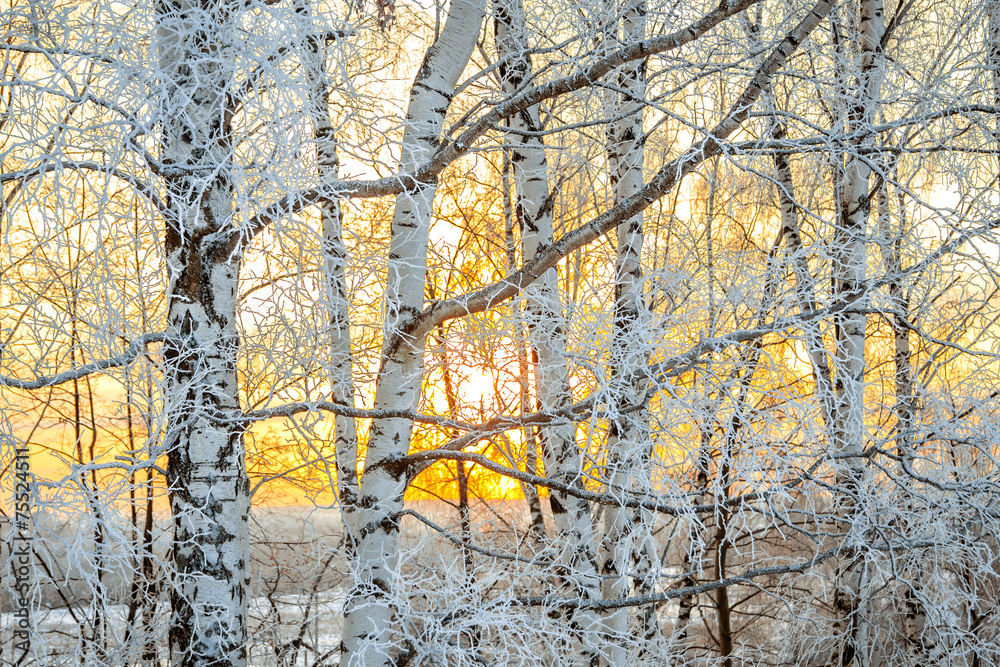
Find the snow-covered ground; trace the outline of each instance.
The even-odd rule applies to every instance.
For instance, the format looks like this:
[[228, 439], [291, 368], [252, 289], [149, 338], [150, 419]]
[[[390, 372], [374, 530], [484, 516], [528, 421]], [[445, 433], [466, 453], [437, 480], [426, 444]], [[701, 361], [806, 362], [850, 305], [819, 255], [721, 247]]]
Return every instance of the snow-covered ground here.
[[[276, 667], [311, 666], [326, 657], [335, 659], [341, 639], [343, 606], [348, 584], [348, 564], [343, 555], [343, 526], [337, 508], [273, 507], [255, 509], [251, 519], [250, 599], [248, 607], [250, 667]], [[155, 647], [160, 659], [166, 658], [169, 617], [166, 581], [162, 563], [155, 567], [159, 590], [154, 592], [157, 606], [149, 618], [135, 611], [129, 628], [129, 590], [136, 561], [129, 544], [106, 544], [104, 562], [113, 564], [103, 579], [107, 598], [102, 606], [95, 595], [94, 556], [88, 527], [71, 521], [49, 522], [40, 517], [35, 548], [45, 555], [48, 573], [36, 562], [31, 614], [33, 628], [32, 656], [36, 665], [80, 665], [83, 649], [90, 655], [87, 665], [138, 663], [144, 640]], [[437, 582], [434, 572], [461, 566], [461, 553], [452, 543], [439, 537], [438, 528], [458, 532], [458, 513], [452, 505], [437, 501], [407, 502], [407, 509], [419, 515], [402, 516], [404, 568], [429, 565], [424, 575]], [[526, 514], [523, 500], [480, 503], [471, 516], [477, 543], [515, 550]], [[0, 637], [4, 662], [13, 654], [12, 632], [16, 627], [9, 591], [0, 596]], [[107, 652], [99, 657], [80, 640], [81, 633], [94, 637], [93, 619], [104, 614]], [[154, 552], [161, 561], [168, 547], [169, 525], [159, 521]], [[7, 562], [0, 557], [0, 571], [7, 572]]]
[[[311, 665], [317, 656], [336, 651], [340, 644], [344, 589], [322, 591], [312, 599], [307, 595], [291, 595], [253, 598], [248, 606], [251, 630], [250, 667], [271, 667], [293, 664], [279, 658], [280, 645], [301, 637], [303, 646], [314, 650], [300, 650], [298, 664]], [[78, 663], [80, 627], [79, 612], [63, 609], [35, 610], [31, 616], [34, 629], [32, 652], [36, 661], [46, 665]], [[128, 605], [108, 605], [105, 609], [112, 639], [109, 643], [110, 655], [123, 655]], [[3, 656], [14, 655], [11, 632], [18, 622], [13, 613], [2, 613], [0, 617], [0, 640], [4, 648]], [[167, 649], [165, 637], [154, 639], [162, 658]]]

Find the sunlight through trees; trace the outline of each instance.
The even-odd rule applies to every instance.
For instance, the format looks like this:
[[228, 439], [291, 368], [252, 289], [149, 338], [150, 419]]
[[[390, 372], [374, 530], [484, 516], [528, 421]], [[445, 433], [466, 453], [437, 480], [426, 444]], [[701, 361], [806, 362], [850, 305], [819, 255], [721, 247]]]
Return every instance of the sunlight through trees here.
[[942, 5], [914, 0], [726, 0], [715, 2], [472, 0], [428, 3], [298, 0], [5, 0], [0, 95], [0, 498], [0, 663], [236, 667], [393, 667], [430, 665], [976, 667], [1000, 663], [1000, 194], [1000, 4], [991, 0]]

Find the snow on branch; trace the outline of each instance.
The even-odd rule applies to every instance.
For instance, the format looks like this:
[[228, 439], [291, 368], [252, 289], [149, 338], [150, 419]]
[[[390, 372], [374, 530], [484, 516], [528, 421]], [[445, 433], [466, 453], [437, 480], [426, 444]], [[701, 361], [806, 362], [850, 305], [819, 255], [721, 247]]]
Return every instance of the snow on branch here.
[[583, 68], [576, 73], [525, 91], [498, 105], [478, 119], [457, 137], [444, 142], [431, 158], [412, 173], [392, 176], [375, 180], [335, 181], [287, 195], [256, 214], [241, 231], [233, 233], [230, 244], [233, 249], [242, 241], [250, 240], [278, 219], [297, 212], [324, 199], [369, 198], [389, 196], [418, 189], [421, 185], [434, 181], [450, 164], [470, 151], [478, 139], [498, 126], [502, 120], [547, 100], [590, 86], [610, 72], [626, 63], [675, 50], [696, 40], [727, 19], [744, 11], [762, 0], [738, 0], [730, 2], [724, 0], [715, 10], [685, 28], [663, 36], [627, 45]]
[[142, 353], [146, 346], [153, 343], [162, 342], [167, 338], [165, 333], [152, 333], [143, 335], [138, 341], [131, 342], [126, 351], [119, 355], [94, 362], [50, 376], [37, 377], [31, 381], [8, 376], [0, 375], [0, 385], [26, 390], [34, 390], [57, 385], [84, 377], [88, 375], [102, 371], [127, 365]]

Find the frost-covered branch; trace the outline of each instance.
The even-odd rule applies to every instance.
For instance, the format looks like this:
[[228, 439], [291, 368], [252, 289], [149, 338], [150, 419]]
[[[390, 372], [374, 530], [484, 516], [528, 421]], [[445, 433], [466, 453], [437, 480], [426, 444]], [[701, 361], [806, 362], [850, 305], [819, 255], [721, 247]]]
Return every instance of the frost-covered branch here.
[[50, 376], [37, 377], [32, 380], [24, 380], [12, 377], [0, 375], [0, 385], [8, 386], [24, 390], [35, 390], [81, 379], [89, 375], [113, 368], [125, 366], [131, 363], [145, 350], [146, 346], [152, 343], [162, 342], [167, 338], [165, 333], [153, 333], [142, 336], [139, 340], [130, 342], [126, 351], [119, 355], [94, 362]]

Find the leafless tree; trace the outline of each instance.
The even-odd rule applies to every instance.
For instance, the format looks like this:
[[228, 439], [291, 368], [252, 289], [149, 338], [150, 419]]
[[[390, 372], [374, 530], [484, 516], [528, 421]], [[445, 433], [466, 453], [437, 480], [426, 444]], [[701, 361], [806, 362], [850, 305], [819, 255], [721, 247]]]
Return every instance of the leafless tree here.
[[[724, 0], [720, 3], [455, 0], [430, 6], [281, 0], [169, 0], [128, 4], [103, 0], [16, 0], [3, 9], [0, 165], [4, 246], [0, 264], [0, 486], [13, 493], [16, 449], [30, 447], [33, 516], [26, 524], [5, 509], [4, 538], [30, 533], [32, 647], [12, 663], [376, 666], [403, 665], [986, 665], [998, 662], [998, 400], [998, 20], [996, 3]], [[6, 663], [20, 597], [5, 578], [0, 639]]]

